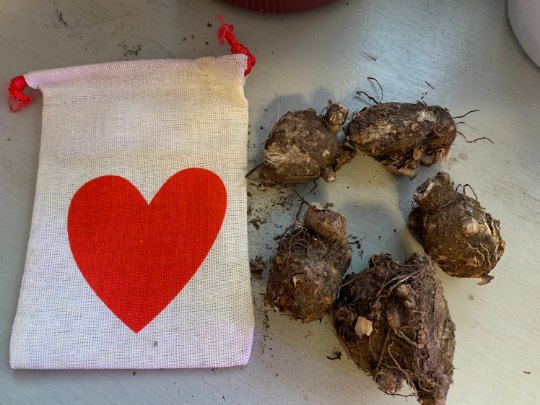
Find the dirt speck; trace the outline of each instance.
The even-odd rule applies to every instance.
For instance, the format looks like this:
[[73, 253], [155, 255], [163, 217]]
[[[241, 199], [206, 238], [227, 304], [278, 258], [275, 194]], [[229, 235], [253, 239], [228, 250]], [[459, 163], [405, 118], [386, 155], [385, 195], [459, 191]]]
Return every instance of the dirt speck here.
[[250, 269], [252, 277], [257, 280], [261, 280], [262, 279], [262, 275], [264, 268], [264, 264], [262, 260], [261, 256], [257, 256], [254, 260], [250, 262]]
[[335, 360], [341, 360], [341, 358], [342, 352], [336, 349], [332, 352], [332, 354], [331, 356], [327, 356], [327, 359], [334, 361]]
[[259, 218], [255, 218], [248, 223], [251, 223], [258, 231], [260, 227], [260, 225], [265, 224], [267, 223], [268, 217], [269, 216], [265, 216], [263, 219]]
[[127, 58], [129, 56], [133, 55], [137, 56], [141, 51], [142, 50], [142, 46], [143, 45], [139, 44], [136, 46], [132, 46], [130, 49], [127, 44], [121, 44], [122, 49], [124, 49], [125, 53], [124, 51], [123, 56]]
[[[362, 260], [363, 258], [363, 253], [364, 253], [362, 249], [361, 248], [361, 242], [360, 240], [356, 240], [348, 243], [352, 244], [350, 245], [352, 246], [356, 246], [357, 250], [357, 252], [361, 258]], [[354, 239], [358, 239], [357, 237], [353, 236], [351, 237]]]
[[375, 63], [377, 59], [377, 58], [370, 55], [364, 52], [361, 52], [361, 55], [365, 58], [372, 63]]
[[64, 26], [66, 29], [68, 26], [67, 22], [63, 19], [63, 13], [58, 10], [60, 9], [56, 9], [55, 11], [58, 22]]

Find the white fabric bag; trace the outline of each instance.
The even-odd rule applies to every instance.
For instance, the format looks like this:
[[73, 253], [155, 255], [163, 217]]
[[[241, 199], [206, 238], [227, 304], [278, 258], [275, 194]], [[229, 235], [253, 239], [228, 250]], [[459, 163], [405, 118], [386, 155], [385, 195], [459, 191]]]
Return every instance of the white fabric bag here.
[[33, 72], [24, 76], [28, 85], [43, 92], [43, 120], [39, 168], [32, 224], [18, 309], [11, 338], [11, 367], [39, 369], [144, 368], [179, 368], [224, 367], [247, 364], [251, 350], [254, 325], [248, 258], [246, 185], [248, 106], [243, 90], [247, 59], [244, 54], [188, 60], [164, 60], [121, 62]]

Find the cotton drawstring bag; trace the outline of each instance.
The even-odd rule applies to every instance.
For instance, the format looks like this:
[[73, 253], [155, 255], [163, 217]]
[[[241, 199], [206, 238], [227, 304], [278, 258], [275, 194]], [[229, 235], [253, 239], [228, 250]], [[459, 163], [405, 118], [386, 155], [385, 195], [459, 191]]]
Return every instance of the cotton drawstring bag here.
[[19, 303], [11, 338], [11, 368], [35, 369], [106, 369], [226, 367], [247, 364], [251, 350], [254, 326], [248, 258], [246, 185], [248, 106], [242, 87], [255, 58], [233, 39], [232, 26], [222, 25], [219, 40], [228, 40], [235, 55], [190, 60], [162, 60], [119, 62], [33, 72], [13, 80], [10, 92], [14, 109], [31, 101], [21, 93], [25, 85], [43, 91], [42, 135], [34, 210]]

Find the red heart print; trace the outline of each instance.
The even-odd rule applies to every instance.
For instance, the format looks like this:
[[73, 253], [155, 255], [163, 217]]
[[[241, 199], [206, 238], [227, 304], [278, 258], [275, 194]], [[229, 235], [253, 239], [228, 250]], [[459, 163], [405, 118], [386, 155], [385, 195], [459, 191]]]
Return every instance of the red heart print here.
[[106, 306], [136, 334], [152, 321], [180, 292], [199, 268], [216, 240], [224, 219], [227, 203], [227, 194], [225, 186], [219, 176], [207, 169], [191, 168], [179, 172], [169, 178], [148, 204], [137, 188], [124, 178], [117, 176], [103, 176], [87, 182], [74, 194], [69, 208], [67, 226], [70, 246], [75, 262], [89, 285]]

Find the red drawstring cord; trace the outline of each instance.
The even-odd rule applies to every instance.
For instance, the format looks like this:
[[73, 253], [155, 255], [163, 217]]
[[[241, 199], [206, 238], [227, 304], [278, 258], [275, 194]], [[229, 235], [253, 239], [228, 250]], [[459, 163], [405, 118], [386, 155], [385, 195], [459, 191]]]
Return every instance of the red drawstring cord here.
[[256, 60], [253, 54], [243, 45], [239, 44], [233, 33], [233, 25], [226, 25], [222, 16], [216, 16], [222, 22], [222, 26], [218, 29], [218, 33], [217, 33], [220, 44], [224, 44], [226, 40], [231, 47], [231, 53], [236, 54], [243, 54], [247, 56], [247, 68], [245, 72], [246, 77], [251, 71], [252, 67], [256, 64]]
[[[226, 25], [222, 16], [218, 16], [223, 25], [219, 28], [217, 33], [220, 44], [224, 44], [226, 40], [231, 48], [231, 52], [234, 54], [243, 54], [247, 56], [247, 68], [245, 72], [245, 77], [250, 73], [252, 68], [256, 63], [256, 59], [245, 46], [239, 44], [233, 33], [233, 25]], [[14, 78], [10, 81], [10, 85], [8, 89], [9, 93], [9, 97], [8, 101], [9, 107], [12, 112], [16, 112], [23, 108], [28, 106], [33, 100], [31, 96], [23, 95], [23, 91], [28, 85], [23, 75]]]
[[23, 91], [28, 85], [23, 75], [14, 78], [10, 81], [10, 85], [8, 89], [9, 95], [8, 104], [11, 112], [18, 112], [21, 108], [26, 107], [33, 101], [32, 97], [23, 94]]

